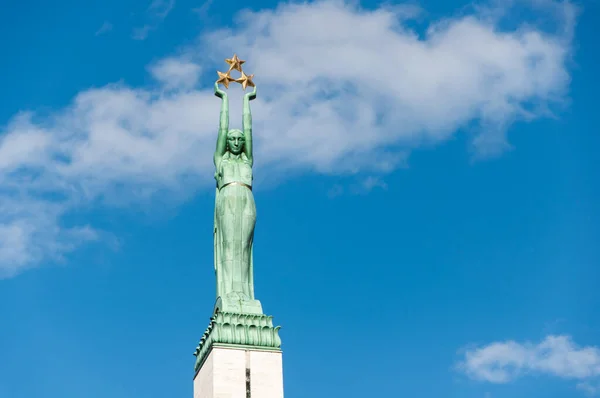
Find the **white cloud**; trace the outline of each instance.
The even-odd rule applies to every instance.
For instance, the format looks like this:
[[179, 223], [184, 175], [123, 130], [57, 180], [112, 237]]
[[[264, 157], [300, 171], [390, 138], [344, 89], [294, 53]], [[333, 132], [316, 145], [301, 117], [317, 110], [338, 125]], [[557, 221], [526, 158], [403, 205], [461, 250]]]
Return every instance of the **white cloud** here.
[[95, 36], [98, 36], [108, 32], [112, 30], [113, 29], [113, 25], [108, 21], [104, 21], [100, 28], [95, 32]]
[[593, 396], [600, 395], [600, 382], [596, 380], [597, 381], [591, 382], [586, 381], [578, 383], [576, 387], [587, 395], [589, 396]]
[[595, 392], [596, 384], [592, 384], [600, 377], [600, 348], [594, 346], [580, 347], [574, 343], [570, 337], [549, 335], [538, 344], [528, 343], [520, 343], [512, 341], [496, 342], [480, 347], [470, 349], [465, 352], [464, 359], [459, 365], [459, 369], [474, 379], [495, 383], [507, 383], [527, 374], [535, 373], [548, 375], [568, 379], [580, 380], [577, 387], [590, 393]]
[[[365, 152], [380, 151], [391, 144], [411, 146], [445, 140], [471, 121], [478, 120], [483, 128], [473, 142], [478, 152], [494, 153], [508, 146], [505, 137], [506, 127], [516, 119], [538, 117], [555, 99], [560, 99], [570, 80], [564, 63], [570, 52], [563, 35], [554, 36], [523, 26], [513, 32], [502, 32], [490, 22], [471, 15], [431, 24], [424, 40], [406, 28], [398, 18], [401, 11], [382, 8], [368, 13], [336, 2], [321, 2], [317, 4], [288, 6], [258, 13], [245, 13], [238, 19], [243, 28], [235, 31], [224, 30], [215, 32], [205, 40], [206, 45], [223, 56], [238, 48], [243, 48], [245, 57], [252, 61], [252, 71], [262, 83], [262, 94], [272, 99], [279, 94], [278, 109], [272, 111], [270, 122], [287, 131], [286, 140], [294, 140], [293, 153], [277, 151], [286, 157], [291, 156], [322, 169], [335, 168], [351, 154], [357, 153], [348, 163], [355, 164], [357, 158], [365, 159]], [[309, 128], [324, 131], [328, 134], [304, 134]], [[271, 139], [274, 153], [282, 140]], [[276, 92], [270, 81], [280, 82]], [[378, 157], [368, 156], [369, 161]], [[299, 120], [287, 126], [295, 118]]]
[[[64, 225], [64, 215], [73, 209], [98, 203], [117, 205], [137, 203], [161, 194], [177, 201], [212, 182], [212, 156], [220, 106], [210, 84], [204, 89], [195, 89], [201, 71], [227, 67], [222, 60], [236, 52], [244, 59], [246, 72], [255, 74], [259, 97], [253, 103], [258, 183], [269, 167], [268, 178], [280, 178], [309, 170], [324, 173], [364, 173], [371, 182], [380, 181], [379, 175], [405, 164], [409, 152], [417, 147], [439, 143], [452, 137], [460, 129], [480, 125], [472, 143], [478, 154], [497, 153], [508, 146], [505, 134], [512, 121], [546, 116], [555, 104], [560, 104], [568, 88], [569, 74], [566, 65], [571, 54], [572, 6], [544, 1], [547, 5], [534, 14], [554, 17], [555, 31], [536, 30], [534, 21], [527, 21], [513, 30], [502, 30], [497, 14], [482, 12], [431, 22], [426, 33], [412, 31], [405, 20], [416, 14], [414, 7], [388, 7], [366, 10], [337, 1], [279, 6], [276, 10], [240, 13], [236, 27], [201, 35], [197, 45], [148, 66], [159, 86], [140, 88], [111, 84], [79, 93], [70, 106], [42, 119], [31, 112], [16, 116], [3, 131], [0, 147], [0, 208], [19, 210], [0, 216], [0, 234], [13, 236], [13, 241], [0, 239], [1, 268], [14, 272], [73, 248], [65, 243], [75, 225]], [[241, 95], [239, 87], [230, 88], [232, 127], [241, 122]], [[150, 7], [158, 18], [166, 17], [174, 2], [162, 2], [162, 7]], [[207, 81], [214, 81], [216, 74], [211, 74]]]
[[148, 11], [154, 13], [158, 18], [162, 19], [166, 18], [173, 8], [175, 4], [175, 0], [153, 0], [149, 6]]
[[132, 36], [133, 40], [145, 40], [151, 31], [156, 29], [164, 20], [172, 10], [175, 4], [175, 0], [153, 0], [150, 4], [145, 13], [147, 22], [141, 27], [134, 28]]
[[147, 24], [143, 25], [144, 26], [134, 28], [133, 30], [132, 37], [134, 40], [145, 40], [148, 36], [151, 30], [155, 29], [155, 26]]
[[376, 189], [387, 190], [388, 186], [381, 176], [369, 175], [357, 181], [352, 181], [347, 184], [336, 183], [329, 189], [327, 194], [329, 198], [334, 198], [344, 194], [361, 195], [367, 194]]
[[380, 178], [382, 177], [374, 176], [367, 176], [362, 182], [362, 188], [367, 192], [368, 192], [376, 188], [387, 189], [387, 183]]
[[170, 89], [189, 89], [194, 87], [198, 82], [200, 75], [200, 66], [188, 60], [172, 57], [161, 60], [150, 67], [150, 71], [153, 76], [158, 82], [162, 83], [165, 88]]
[[205, 0], [200, 6], [192, 9], [192, 12], [196, 13], [199, 18], [203, 20], [207, 19], [209, 17], [209, 13], [208, 13], [210, 9], [213, 4], [213, 0]]

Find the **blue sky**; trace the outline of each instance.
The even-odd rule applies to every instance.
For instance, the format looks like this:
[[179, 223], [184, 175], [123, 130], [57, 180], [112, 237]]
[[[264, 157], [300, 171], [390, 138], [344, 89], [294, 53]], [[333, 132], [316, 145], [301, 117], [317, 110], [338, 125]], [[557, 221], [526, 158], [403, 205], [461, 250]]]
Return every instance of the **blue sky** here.
[[[294, 4], [263, 1], [250, 3], [177, 1], [54, 1], [7, 2], [1, 15], [0, 120], [0, 398], [192, 397], [193, 351], [207, 324], [214, 301], [212, 234], [214, 196], [212, 161], [219, 103], [210, 90], [225, 57], [238, 53], [260, 90], [253, 104], [256, 144], [255, 196], [258, 209], [255, 255], [256, 295], [282, 328], [285, 397], [378, 396], [428, 398], [583, 397], [600, 393], [600, 270], [600, 205], [597, 125], [598, 1], [566, 3], [543, 0], [478, 3], [431, 0], [416, 3], [332, 2]], [[232, 126], [241, 122], [241, 89], [231, 90]]]

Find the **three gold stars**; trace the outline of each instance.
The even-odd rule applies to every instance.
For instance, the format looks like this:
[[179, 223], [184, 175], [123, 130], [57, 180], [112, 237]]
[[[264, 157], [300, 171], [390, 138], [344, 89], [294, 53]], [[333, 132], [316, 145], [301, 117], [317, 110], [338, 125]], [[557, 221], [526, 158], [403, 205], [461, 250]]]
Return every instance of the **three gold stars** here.
[[[244, 90], [249, 86], [251, 87], [255, 87], [255, 83], [251, 80], [254, 76], [253, 74], [249, 75], [245, 74], [242, 68], [242, 64], [247, 62], [238, 58], [237, 54], [234, 54], [232, 58], [228, 59], [225, 59], [225, 62], [230, 65], [229, 70], [225, 73], [217, 71], [219, 77], [216, 83], [219, 84], [223, 84], [224, 88], [228, 88], [230, 82], [236, 82], [241, 84]], [[241, 72], [241, 77], [237, 79], [233, 78], [230, 74], [232, 70], [236, 70]]]

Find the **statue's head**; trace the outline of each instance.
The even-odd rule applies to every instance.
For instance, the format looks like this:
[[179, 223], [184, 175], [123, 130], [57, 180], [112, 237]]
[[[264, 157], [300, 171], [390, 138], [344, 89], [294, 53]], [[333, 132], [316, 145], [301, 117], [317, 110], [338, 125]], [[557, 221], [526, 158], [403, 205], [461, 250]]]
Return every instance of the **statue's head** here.
[[244, 136], [241, 130], [237, 129], [230, 129], [227, 134], [227, 147], [230, 152], [235, 155], [239, 155], [243, 151], [244, 147]]

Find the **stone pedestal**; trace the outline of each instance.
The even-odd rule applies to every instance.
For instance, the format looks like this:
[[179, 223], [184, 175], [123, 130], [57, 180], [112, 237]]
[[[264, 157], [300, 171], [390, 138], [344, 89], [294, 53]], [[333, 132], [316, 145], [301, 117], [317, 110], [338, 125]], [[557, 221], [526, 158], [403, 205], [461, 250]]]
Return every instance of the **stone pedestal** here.
[[196, 357], [194, 385], [194, 398], [283, 398], [283, 383], [281, 341], [279, 337], [279, 327], [273, 327], [272, 317], [264, 315], [241, 314], [218, 312], [211, 318], [210, 323], [194, 353]]
[[214, 346], [194, 378], [194, 398], [283, 398], [282, 352], [278, 351], [257, 350]]

